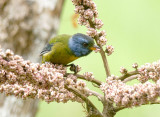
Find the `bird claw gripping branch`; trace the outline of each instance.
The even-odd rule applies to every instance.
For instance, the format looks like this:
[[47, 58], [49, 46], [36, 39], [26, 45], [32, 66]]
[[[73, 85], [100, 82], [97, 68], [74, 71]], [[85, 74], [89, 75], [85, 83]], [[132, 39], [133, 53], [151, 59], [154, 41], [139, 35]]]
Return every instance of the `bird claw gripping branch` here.
[[70, 71], [73, 71], [75, 75], [76, 74], [80, 71], [80, 70], [79, 66], [74, 64], [70, 64], [65, 66], [70, 67]]

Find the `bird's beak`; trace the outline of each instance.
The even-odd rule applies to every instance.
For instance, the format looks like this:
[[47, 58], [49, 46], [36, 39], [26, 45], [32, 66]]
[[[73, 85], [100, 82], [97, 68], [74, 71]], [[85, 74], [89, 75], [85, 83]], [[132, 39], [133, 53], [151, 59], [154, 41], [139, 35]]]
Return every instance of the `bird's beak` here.
[[96, 45], [93, 46], [89, 48], [92, 50], [97, 50], [98, 49], [99, 51], [100, 47]]

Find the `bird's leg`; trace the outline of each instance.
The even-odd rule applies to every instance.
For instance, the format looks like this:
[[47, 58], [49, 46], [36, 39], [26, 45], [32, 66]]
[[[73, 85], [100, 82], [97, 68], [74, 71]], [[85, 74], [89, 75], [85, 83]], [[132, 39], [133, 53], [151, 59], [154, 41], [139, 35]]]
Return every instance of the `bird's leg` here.
[[70, 67], [70, 71], [73, 71], [75, 75], [76, 74], [78, 73], [78, 66], [77, 66], [73, 64], [70, 64], [65, 66]]

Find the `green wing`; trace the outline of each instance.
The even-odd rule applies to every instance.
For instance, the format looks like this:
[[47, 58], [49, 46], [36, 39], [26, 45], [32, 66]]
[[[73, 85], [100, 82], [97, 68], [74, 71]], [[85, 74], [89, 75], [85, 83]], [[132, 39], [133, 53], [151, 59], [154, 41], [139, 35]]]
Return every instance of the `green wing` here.
[[62, 34], [64, 35], [59, 35], [51, 39], [50, 38], [49, 44], [54, 44], [56, 42], [60, 42], [66, 45], [67, 43], [68, 45], [68, 41], [71, 36], [72, 35]]
[[59, 35], [51, 39], [50, 40], [48, 44], [43, 48], [40, 54], [40, 56], [41, 56], [51, 51], [52, 49], [52, 45], [53, 47], [55, 43], [60, 42], [67, 46], [69, 38], [71, 37], [71, 35], [63, 34], [64, 35]]
[[53, 44], [47, 44], [43, 49], [40, 54], [40, 56], [44, 55], [46, 53], [50, 52], [52, 48]]

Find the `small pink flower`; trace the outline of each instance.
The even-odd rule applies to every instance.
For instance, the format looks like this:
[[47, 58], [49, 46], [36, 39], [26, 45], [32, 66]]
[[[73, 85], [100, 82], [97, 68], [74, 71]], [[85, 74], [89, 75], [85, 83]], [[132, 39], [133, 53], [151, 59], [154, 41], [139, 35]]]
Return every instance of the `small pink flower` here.
[[111, 45], [107, 45], [106, 49], [105, 53], [106, 52], [109, 57], [114, 51], [114, 47]]
[[97, 35], [97, 31], [93, 28], [88, 28], [87, 34], [92, 37], [93, 37]]
[[126, 69], [123, 67], [120, 68], [120, 73], [122, 74], [126, 74], [127, 73], [127, 69]]

